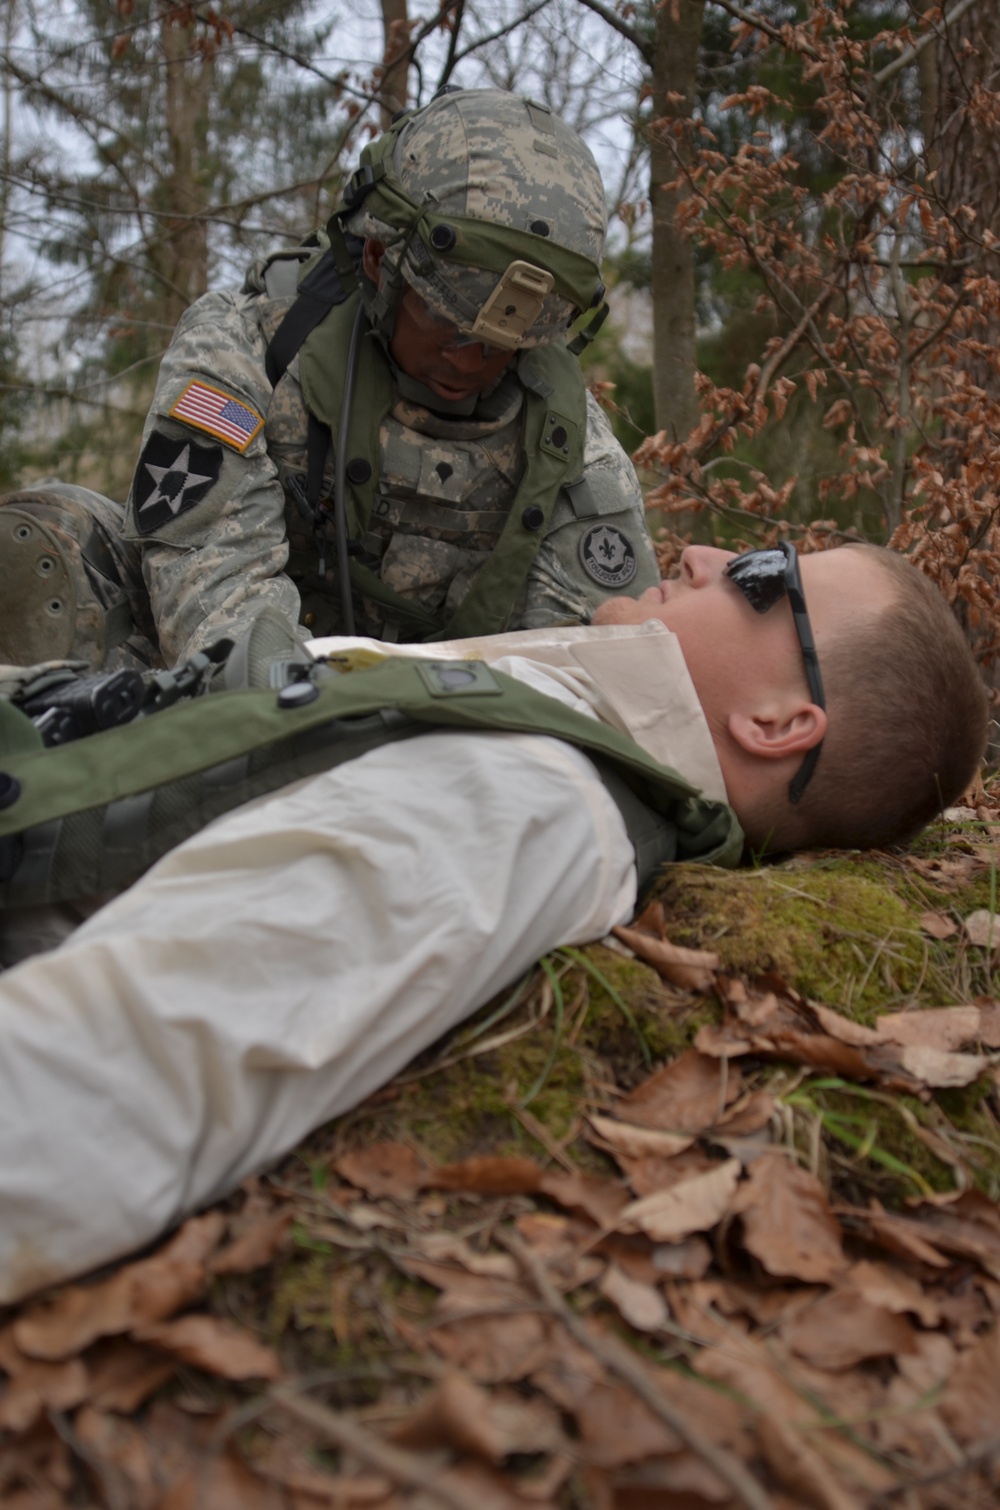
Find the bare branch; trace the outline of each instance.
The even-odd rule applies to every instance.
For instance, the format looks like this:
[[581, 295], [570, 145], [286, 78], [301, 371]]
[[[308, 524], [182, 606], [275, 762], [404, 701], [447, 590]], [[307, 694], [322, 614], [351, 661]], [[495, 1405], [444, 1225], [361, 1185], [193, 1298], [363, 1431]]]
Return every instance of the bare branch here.
[[952, 10], [938, 23], [932, 23], [927, 32], [889, 64], [872, 76], [872, 83], [876, 85], [884, 84], [912, 63], [932, 41], [943, 35], [975, 4], [977, 0], [959, 0]]
[[630, 26], [620, 17], [600, 0], [579, 0], [583, 5], [601, 18], [637, 49], [647, 64], [652, 65], [654, 49], [652, 41], [643, 37], [637, 30]]

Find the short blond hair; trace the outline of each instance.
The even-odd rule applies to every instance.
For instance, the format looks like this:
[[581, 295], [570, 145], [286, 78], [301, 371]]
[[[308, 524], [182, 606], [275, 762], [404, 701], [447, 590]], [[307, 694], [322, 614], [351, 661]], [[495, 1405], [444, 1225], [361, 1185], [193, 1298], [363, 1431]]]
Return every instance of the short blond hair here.
[[985, 751], [988, 717], [988, 695], [967, 641], [943, 594], [903, 556], [881, 547], [854, 545], [842, 548], [866, 551], [893, 580], [894, 598], [873, 620], [847, 626], [819, 651], [830, 723], [813, 779], [798, 806], [776, 796], [752, 816], [750, 843], [768, 850], [814, 847], [867, 848], [904, 844], [966, 790], [980, 766]]

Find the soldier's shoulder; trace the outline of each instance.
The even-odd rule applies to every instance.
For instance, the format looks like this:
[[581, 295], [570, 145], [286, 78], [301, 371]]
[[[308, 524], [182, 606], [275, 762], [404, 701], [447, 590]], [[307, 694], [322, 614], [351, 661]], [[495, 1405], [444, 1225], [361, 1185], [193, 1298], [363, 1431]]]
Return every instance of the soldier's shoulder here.
[[618, 459], [627, 462], [627, 457], [615, 435], [608, 417], [595, 398], [589, 388], [586, 393], [586, 429], [584, 455], [584, 464], [589, 465], [606, 458]]

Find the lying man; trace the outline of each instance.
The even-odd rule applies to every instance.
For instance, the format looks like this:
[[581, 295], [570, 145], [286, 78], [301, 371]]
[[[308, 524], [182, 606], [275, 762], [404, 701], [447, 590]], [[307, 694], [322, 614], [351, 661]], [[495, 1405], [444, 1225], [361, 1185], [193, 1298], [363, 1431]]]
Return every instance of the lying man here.
[[[528, 632], [437, 648], [428, 687], [472, 679], [465, 708], [486, 709], [509, 688], [502, 671], [545, 692], [536, 702], [566, 734], [515, 732], [434, 732], [386, 744], [237, 808], [185, 841], [50, 953], [26, 961], [0, 979], [0, 1300], [6, 1301], [128, 1252], [291, 1148], [312, 1128], [355, 1105], [554, 946], [599, 938], [634, 911], [640, 830], [619, 776], [630, 758], [653, 771], [646, 749], [704, 789], [702, 802], [676, 777], [668, 827], [678, 850], [734, 864], [740, 841], [724, 795], [756, 851], [814, 844], [885, 844], [905, 838], [960, 793], [975, 772], [985, 741], [986, 699], [968, 648], [942, 597], [900, 557], [859, 546], [796, 560], [790, 547], [738, 557], [701, 547], [685, 552], [679, 579], [602, 610], [603, 628]], [[16, 835], [18, 803], [32, 803], [34, 768], [137, 735], [148, 770], [125, 772], [103, 833], [127, 848], [129, 802], [164, 777], [154, 758], [190, 711], [227, 705], [213, 697], [63, 749], [24, 754], [26, 731], [6, 718], [0, 834]], [[385, 665], [334, 679], [330, 695], [421, 669], [391, 656]], [[301, 681], [277, 693], [294, 720], [328, 695]], [[624, 756], [617, 778], [583, 751], [589, 729]], [[8, 874], [7, 899], [15, 895], [21, 864], [38, 876], [46, 847], [36, 842]], [[385, 650], [341, 640], [330, 646], [343, 666]], [[246, 723], [273, 692], [234, 693]], [[213, 767], [216, 787], [246, 768], [231, 761]], [[601, 732], [594, 713], [638, 741]], [[493, 665], [479, 676], [469, 659], [484, 654]]]

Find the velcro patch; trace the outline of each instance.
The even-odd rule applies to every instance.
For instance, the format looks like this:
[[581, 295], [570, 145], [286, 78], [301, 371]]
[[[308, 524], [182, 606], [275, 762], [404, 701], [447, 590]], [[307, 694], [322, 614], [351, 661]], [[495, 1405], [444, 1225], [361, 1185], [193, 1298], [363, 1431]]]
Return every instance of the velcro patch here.
[[169, 412], [170, 417], [204, 430], [243, 454], [264, 424], [263, 418], [258, 412], [240, 400], [199, 380], [190, 382]]
[[591, 578], [605, 587], [620, 590], [629, 584], [636, 574], [638, 563], [634, 547], [629, 537], [617, 526], [600, 524], [589, 529], [581, 539], [579, 549], [582, 565]]
[[219, 479], [223, 454], [219, 446], [201, 446], [193, 442], [166, 436], [155, 430], [150, 436], [141, 454], [133, 481], [132, 496], [135, 528], [141, 535], [148, 535], [195, 507]]

